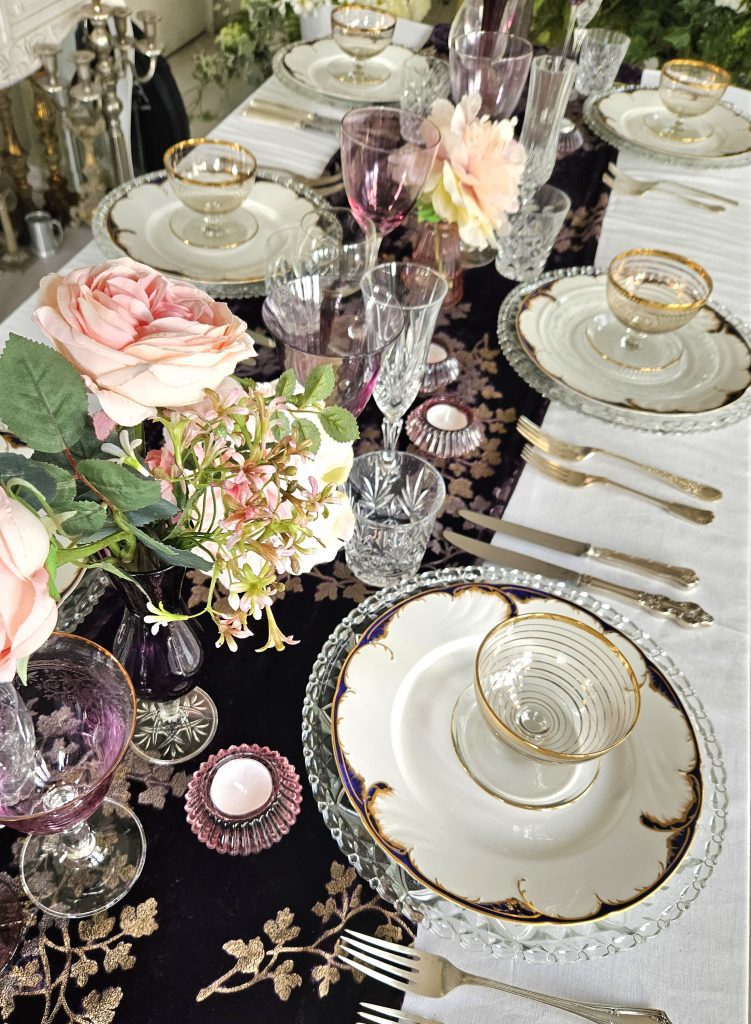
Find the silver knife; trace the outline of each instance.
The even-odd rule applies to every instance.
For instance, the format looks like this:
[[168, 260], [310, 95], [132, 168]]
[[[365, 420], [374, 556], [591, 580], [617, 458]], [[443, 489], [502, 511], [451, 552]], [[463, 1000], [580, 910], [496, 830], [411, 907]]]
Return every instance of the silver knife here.
[[313, 112], [299, 110], [266, 100], [252, 98], [243, 110], [244, 116], [297, 128], [309, 128], [321, 132], [338, 134], [341, 127], [341, 120], [331, 117], [326, 117]]
[[665, 578], [680, 586], [691, 588], [700, 581], [696, 571], [686, 567], [670, 565], [659, 561], [631, 555], [607, 548], [597, 547], [589, 543], [555, 535], [468, 510], [461, 510], [460, 514], [471, 523], [506, 535], [534, 543], [565, 553], [620, 564], [632, 571]]
[[651, 593], [627, 587], [513, 552], [459, 534], [451, 530], [445, 530], [443, 535], [445, 539], [455, 546], [475, 556], [504, 567], [546, 576], [581, 587], [609, 591], [635, 602], [649, 612], [670, 617], [684, 625], [694, 627], [712, 624], [715, 620], [696, 603], [677, 601], [665, 595]]

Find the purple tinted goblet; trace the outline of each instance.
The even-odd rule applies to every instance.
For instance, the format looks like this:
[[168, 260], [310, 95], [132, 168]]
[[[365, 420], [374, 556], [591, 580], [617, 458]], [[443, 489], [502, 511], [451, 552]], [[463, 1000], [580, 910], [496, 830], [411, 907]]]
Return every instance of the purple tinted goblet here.
[[129, 746], [135, 723], [135, 695], [131, 681], [120, 663], [108, 652], [91, 641], [70, 634], [56, 633], [29, 659], [27, 684], [22, 693], [36, 735], [37, 757], [32, 789], [25, 787], [15, 802], [0, 803], [0, 822], [29, 835], [22, 848], [20, 863], [21, 881], [27, 896], [47, 913], [66, 918], [86, 917], [104, 910], [120, 900], [138, 879], [145, 857], [145, 840], [141, 824], [129, 808], [105, 798], [116, 769]]
[[357, 416], [362, 412], [375, 387], [385, 350], [403, 333], [405, 314], [400, 308], [387, 308], [358, 296], [345, 297], [335, 291], [330, 291], [328, 277], [314, 275], [291, 280], [277, 286], [264, 302], [262, 314], [265, 325], [276, 340], [280, 357], [286, 369], [293, 369], [299, 383], [303, 385], [314, 366], [328, 364], [334, 370], [335, 386], [326, 403], [342, 406]]
[[474, 31], [454, 38], [450, 47], [450, 69], [452, 98], [456, 104], [464, 95], [479, 94], [482, 102], [479, 114], [500, 118], [506, 118], [513, 114], [527, 81], [534, 48], [526, 39], [498, 32]]
[[399, 226], [416, 203], [432, 168], [440, 141], [440, 132], [434, 124], [417, 113], [384, 107], [366, 107], [351, 110], [342, 119], [341, 142], [342, 174], [349, 203], [357, 220], [364, 226], [369, 220], [374, 224], [379, 240]]
[[181, 595], [185, 570], [174, 565], [156, 570], [132, 574], [134, 582], [116, 577], [111, 579], [124, 601], [123, 616], [113, 644], [113, 651], [132, 678], [137, 697], [137, 720], [132, 745], [142, 757], [157, 764], [176, 764], [196, 757], [211, 741], [217, 728], [217, 709], [211, 697], [197, 685], [203, 661], [203, 648], [192, 620], [169, 622], [154, 633], [144, 619], [148, 613], [147, 602], [181, 614], [189, 614]]

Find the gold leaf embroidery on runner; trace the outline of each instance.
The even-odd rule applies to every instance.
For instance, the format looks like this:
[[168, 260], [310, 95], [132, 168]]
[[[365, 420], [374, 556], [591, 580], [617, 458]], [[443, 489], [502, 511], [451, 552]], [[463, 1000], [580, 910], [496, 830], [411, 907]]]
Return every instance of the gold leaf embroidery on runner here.
[[[103, 913], [75, 922], [42, 916], [28, 903], [24, 904], [26, 936], [14, 961], [0, 977], [0, 1015], [3, 1021], [9, 1021], [20, 997], [29, 997], [43, 1001], [38, 1024], [113, 1024], [123, 996], [122, 988], [110, 985], [101, 989], [91, 987], [93, 982], [114, 972], [131, 970], [136, 962], [131, 939], [142, 939], [157, 931], [157, 901], [151, 898], [135, 906], [127, 905], [118, 908], [118, 913]], [[38, 923], [38, 934], [33, 932]]]
[[317, 988], [319, 997], [325, 998], [344, 973], [352, 975], [358, 982], [363, 980], [362, 973], [337, 962], [340, 934], [360, 915], [365, 913], [380, 916], [381, 922], [375, 930], [375, 936], [397, 942], [414, 940], [414, 930], [398, 913], [375, 896], [370, 901], [362, 902], [362, 887], [353, 868], [334, 861], [331, 866], [325, 901], [317, 901], [311, 909], [324, 930], [309, 944], [295, 942], [302, 933], [292, 910], [286, 906], [262, 926], [269, 943], [259, 936], [248, 940], [234, 939], [224, 943], [221, 949], [236, 961], [228, 971], [197, 993], [196, 1001], [201, 1002], [215, 995], [230, 995], [248, 990], [260, 983], [271, 981], [277, 997], [286, 1002], [303, 983], [304, 957], [312, 957], [319, 961], [310, 970], [309, 976]]

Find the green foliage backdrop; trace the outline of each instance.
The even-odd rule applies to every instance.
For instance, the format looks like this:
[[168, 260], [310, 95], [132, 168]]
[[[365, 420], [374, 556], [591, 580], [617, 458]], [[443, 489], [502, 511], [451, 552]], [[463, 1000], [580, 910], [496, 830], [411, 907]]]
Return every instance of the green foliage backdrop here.
[[[751, 0], [740, 0], [737, 11], [727, 6], [718, 6], [714, 0], [604, 0], [601, 11], [591, 24], [623, 30], [632, 40], [627, 60], [640, 65], [651, 58], [656, 58], [659, 63], [677, 56], [693, 57], [721, 65], [731, 71], [735, 85], [751, 87]], [[569, 8], [567, 0], [535, 0], [534, 31], [535, 41], [548, 45], [561, 42]]]

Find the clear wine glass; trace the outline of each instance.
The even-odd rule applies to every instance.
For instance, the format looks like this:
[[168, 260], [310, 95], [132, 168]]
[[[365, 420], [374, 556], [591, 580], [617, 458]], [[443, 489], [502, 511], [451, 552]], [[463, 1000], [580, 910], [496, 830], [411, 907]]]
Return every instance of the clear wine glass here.
[[641, 706], [637, 676], [621, 651], [606, 635], [586, 624], [559, 614], [533, 613], [501, 622], [484, 638], [476, 656], [474, 685], [470, 684], [459, 697], [451, 717], [454, 748], [465, 769], [482, 787], [507, 802], [527, 808], [560, 806], [579, 798], [597, 778], [600, 760], [628, 738], [636, 723]]
[[20, 856], [21, 881], [27, 896], [47, 913], [66, 918], [85, 917], [108, 909], [128, 892], [140, 874], [145, 856], [145, 840], [141, 824], [129, 808], [105, 798], [114, 774], [129, 745], [136, 721], [136, 698], [129, 676], [113, 655], [91, 641], [70, 634], [54, 633], [44, 646], [30, 657], [23, 699], [35, 733], [37, 762], [32, 788], [25, 787], [14, 799], [0, 798], [0, 823], [28, 834]]
[[393, 38], [396, 22], [393, 16], [377, 8], [358, 4], [348, 4], [333, 8], [331, 15], [331, 29], [333, 41], [351, 58], [332, 62], [329, 73], [338, 81], [357, 87], [370, 87], [381, 84], [390, 77], [390, 71], [383, 63], [370, 60], [389, 46]]
[[609, 363], [636, 371], [651, 373], [676, 365], [684, 354], [684, 341], [677, 332], [694, 318], [708, 301], [712, 290], [712, 278], [700, 265], [678, 254], [652, 249], [636, 249], [623, 252], [614, 257], [608, 268], [606, 295], [612, 318], [604, 314], [596, 316], [586, 330], [587, 339], [594, 350]]
[[170, 219], [170, 228], [179, 240], [188, 245], [204, 248], [221, 249], [233, 248], [251, 239], [258, 232], [258, 221], [246, 210], [241, 208], [255, 181], [257, 163], [253, 153], [235, 142], [206, 138], [184, 140], [168, 148], [163, 157], [164, 166], [174, 193], [185, 207], [176, 211]]
[[666, 112], [656, 112], [645, 116], [645, 124], [659, 136], [682, 143], [696, 143], [711, 137], [713, 130], [711, 124], [699, 120], [700, 115], [707, 113], [719, 103], [731, 81], [731, 75], [723, 68], [697, 60], [675, 59], [666, 62], [661, 69], [659, 92], [660, 99], [666, 108]]
[[451, 91], [454, 102], [458, 102], [464, 95], [478, 93], [482, 101], [480, 114], [496, 118], [506, 118], [513, 114], [526, 84], [533, 54], [533, 46], [527, 40], [511, 35], [495, 32], [476, 31], [455, 37], [450, 46]]
[[418, 394], [436, 321], [447, 292], [447, 283], [444, 275], [428, 267], [413, 263], [391, 262], [374, 267], [362, 278], [361, 287], [366, 302], [372, 302], [385, 311], [403, 309], [405, 318], [405, 325], [401, 336], [385, 351], [374, 393], [375, 400], [384, 417], [383, 428], [384, 451], [387, 459], [393, 458], [401, 430], [404, 415]]
[[440, 141], [440, 132], [432, 122], [414, 112], [378, 106], [359, 108], [348, 112], [342, 120], [341, 141], [341, 154], [343, 178], [348, 200], [356, 218], [363, 225], [368, 221], [373, 222], [379, 240], [399, 226], [416, 203], [432, 168]]
[[326, 247], [332, 254], [325, 272], [327, 289], [331, 292], [344, 296], [359, 292], [360, 281], [365, 272], [376, 264], [378, 256], [378, 239], [374, 224], [368, 220], [358, 221], [349, 207], [332, 207], [312, 210], [303, 215], [300, 224], [301, 246], [304, 251], [315, 252], [316, 248]]
[[603, 0], [569, 0], [569, 16], [562, 51], [563, 55], [575, 59], [579, 49], [581, 36], [577, 39], [576, 29], [584, 30], [600, 10]]
[[276, 341], [278, 351], [285, 369], [293, 369], [299, 383], [303, 385], [314, 367], [325, 364], [333, 368], [335, 385], [327, 403], [345, 407], [357, 417], [362, 411], [374, 390], [386, 349], [404, 334], [405, 313], [399, 307], [386, 305], [354, 295], [347, 296], [330, 291], [327, 276], [313, 275], [286, 281], [269, 294], [262, 308], [263, 322]]

